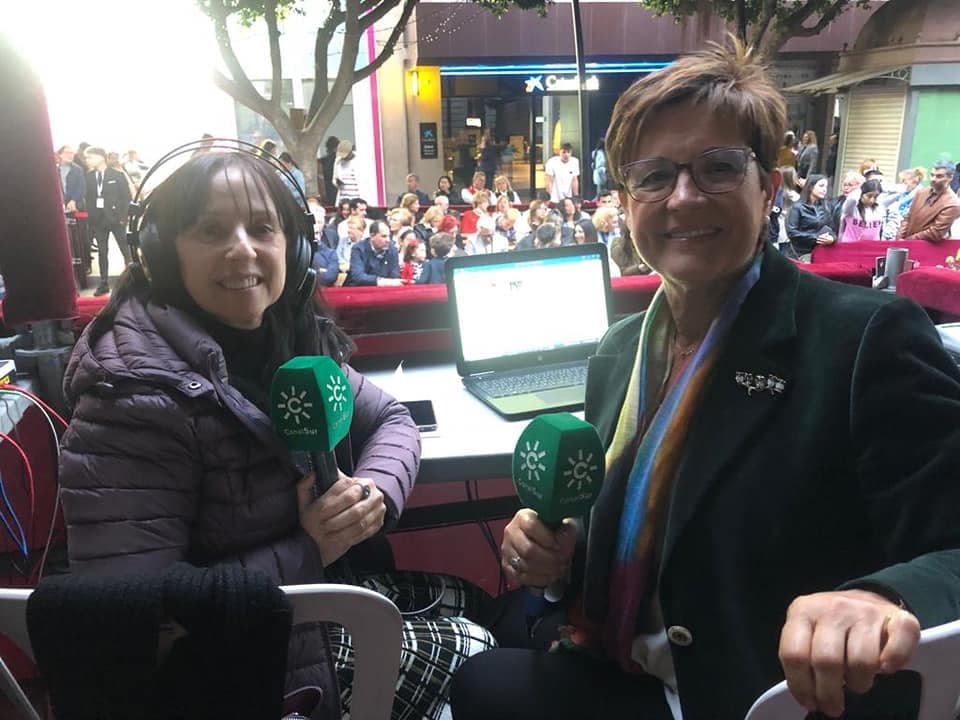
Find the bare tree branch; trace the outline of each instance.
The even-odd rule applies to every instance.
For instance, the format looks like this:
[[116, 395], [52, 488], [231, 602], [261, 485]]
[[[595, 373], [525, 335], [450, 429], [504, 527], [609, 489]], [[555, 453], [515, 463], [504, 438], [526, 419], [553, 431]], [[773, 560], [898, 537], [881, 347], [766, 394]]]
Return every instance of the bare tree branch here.
[[[365, 30], [381, 20], [395, 7], [399, 4], [400, 0], [380, 0], [376, 4], [375, 9], [365, 14], [361, 14], [360, 19], [360, 27]], [[394, 30], [399, 26], [402, 33], [402, 25], [397, 25]], [[410, 18], [408, 13], [407, 18]]]
[[850, 0], [828, 0], [829, 4], [827, 8], [821, 11], [820, 8], [824, 6], [824, 1], [811, 0], [807, 0], [798, 5], [791, 11], [781, 18], [779, 25], [782, 31], [788, 31], [793, 28], [800, 28], [811, 17], [819, 12], [820, 16], [833, 12], [835, 17], [839, 12], [837, 5], [845, 7]]
[[353, 68], [355, 67], [359, 48], [359, 41], [363, 33], [359, 25], [358, 11], [361, 4], [359, 0], [345, 0], [346, 11], [343, 22], [345, 26], [339, 67], [336, 78], [327, 96], [316, 113], [303, 130], [304, 135], [312, 141], [319, 142], [319, 136], [333, 120], [349, 93], [355, 81]]
[[[395, 46], [409, 19], [416, 4], [417, 0], [404, 0], [404, 6], [399, 20], [394, 27], [383, 48], [377, 57], [366, 66], [354, 72], [354, 81], [358, 82], [366, 78], [382, 66], [386, 61], [393, 54]], [[397, 3], [393, 1], [393, 6]]]
[[217, 87], [234, 99], [272, 122], [274, 116], [273, 107], [252, 85], [244, 86], [227, 77], [218, 71], [214, 71], [213, 82]]
[[329, 72], [328, 59], [329, 45], [338, 26], [344, 22], [345, 14], [340, 8], [338, 4], [334, 2], [323, 25], [318, 28], [315, 41], [314, 54], [314, 87], [310, 105], [305, 118], [305, 125], [309, 124], [316, 115], [329, 93]]
[[777, 0], [762, 0], [759, 17], [753, 27], [752, 38], [751, 44], [758, 49], [763, 44], [764, 38], [774, 25], [776, 20]]
[[[260, 99], [261, 103], [266, 104], [265, 98], [258, 92], [251, 82], [235, 54], [227, 25], [228, 13], [221, 0], [213, 0], [210, 5], [210, 11], [214, 21], [215, 34], [221, 56], [234, 81], [234, 85], [238, 90], [237, 94], [229, 93], [239, 100], [238, 95], [243, 95], [252, 100], [254, 96]], [[248, 103], [243, 103], [254, 109]]]
[[277, 9], [275, 0], [266, 0], [264, 8], [265, 12], [264, 17], [268, 30], [268, 35], [272, 73], [270, 95], [270, 102], [278, 111], [281, 107], [282, 95], [282, 61], [280, 47], [280, 34], [277, 19]]
[[837, 18], [846, 8], [847, 0], [838, 0], [833, 5], [822, 11], [820, 19], [815, 25], [808, 27], [802, 25], [791, 28], [791, 34], [795, 36], [804, 37], [810, 37], [818, 34]]

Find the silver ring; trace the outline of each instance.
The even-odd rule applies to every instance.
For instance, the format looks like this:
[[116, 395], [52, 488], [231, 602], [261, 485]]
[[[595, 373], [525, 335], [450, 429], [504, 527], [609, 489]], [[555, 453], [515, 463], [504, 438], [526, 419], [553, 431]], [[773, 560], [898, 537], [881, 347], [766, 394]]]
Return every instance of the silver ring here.
[[508, 560], [511, 567], [518, 571], [521, 563], [521, 558], [517, 555], [514, 555]]
[[362, 487], [361, 499], [364, 500], [369, 498], [371, 493], [371, 489], [369, 485], [365, 484]]

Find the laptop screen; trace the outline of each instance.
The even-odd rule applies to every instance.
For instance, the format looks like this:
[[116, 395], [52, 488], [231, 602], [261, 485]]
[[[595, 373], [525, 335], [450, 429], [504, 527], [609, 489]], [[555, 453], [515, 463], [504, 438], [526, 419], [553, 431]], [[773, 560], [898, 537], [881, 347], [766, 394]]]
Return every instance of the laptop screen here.
[[532, 354], [567, 355], [561, 351], [586, 346], [592, 351], [608, 327], [608, 272], [606, 268], [606, 247], [592, 244], [592, 251], [581, 245], [575, 255], [571, 247], [546, 250], [504, 253], [488, 257], [480, 264], [453, 265], [450, 286], [453, 291], [462, 362], [467, 364]]

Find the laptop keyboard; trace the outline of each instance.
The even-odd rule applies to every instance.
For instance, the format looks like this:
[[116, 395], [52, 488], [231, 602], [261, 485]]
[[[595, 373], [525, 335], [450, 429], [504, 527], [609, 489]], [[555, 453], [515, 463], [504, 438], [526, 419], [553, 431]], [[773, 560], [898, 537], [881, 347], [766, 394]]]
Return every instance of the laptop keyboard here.
[[537, 392], [573, 386], [584, 385], [586, 381], [587, 369], [585, 364], [560, 366], [537, 371], [531, 371], [513, 375], [501, 375], [494, 377], [475, 380], [475, 386], [491, 397], [499, 398]]

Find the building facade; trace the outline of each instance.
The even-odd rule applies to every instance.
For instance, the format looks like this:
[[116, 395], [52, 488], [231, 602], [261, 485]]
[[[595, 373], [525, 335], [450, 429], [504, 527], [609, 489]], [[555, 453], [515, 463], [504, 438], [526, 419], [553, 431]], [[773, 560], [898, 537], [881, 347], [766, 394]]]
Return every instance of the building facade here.
[[791, 91], [836, 98], [840, 123], [837, 175], [856, 169], [864, 159], [874, 160], [887, 177], [895, 179], [898, 170], [919, 166], [928, 168], [941, 157], [960, 160], [960, 135], [957, 131], [960, 108], [960, 7], [955, 0], [915, 0], [911, 2], [889, 3], [879, 9], [864, 26], [852, 50], [841, 55], [838, 71], [828, 76], [790, 87]]
[[[542, 185], [543, 160], [556, 153], [563, 141], [573, 143], [575, 155], [589, 164], [590, 153], [604, 132], [616, 99], [638, 76], [655, 70], [710, 41], [723, 41], [729, 27], [717, 18], [694, 18], [682, 23], [656, 17], [633, 2], [581, 2], [586, 68], [585, 128], [580, 128], [571, 2], [551, 3], [544, 18], [531, 11], [511, 10], [500, 19], [472, 3], [421, 1], [407, 30], [403, 50], [389, 67], [381, 68], [381, 82], [403, 90], [403, 107], [383, 106], [383, 134], [407, 138], [407, 144], [386, 144], [385, 155], [387, 189], [402, 189], [404, 176], [409, 170], [420, 175], [422, 188], [432, 190], [439, 175], [453, 175], [457, 187], [467, 184], [476, 167], [480, 139], [486, 134], [497, 143], [500, 168], [524, 200]], [[853, 43], [871, 12], [851, 9], [816, 37], [791, 39], [771, 68], [779, 87], [788, 87], [832, 73], [840, 51]], [[801, 93], [788, 93], [789, 124], [797, 130], [816, 129], [821, 137], [828, 130], [833, 107], [827, 98]], [[592, 198], [589, 166], [581, 179], [581, 193]]]

